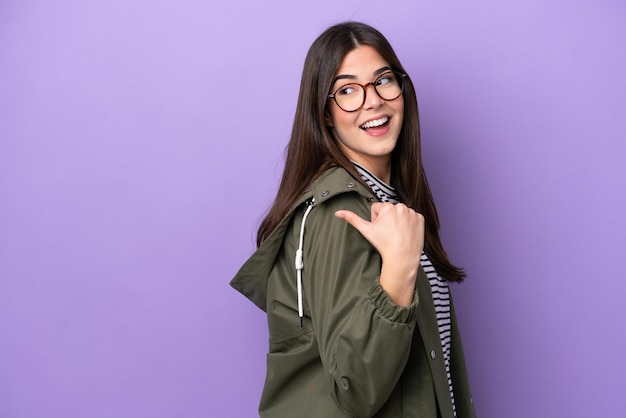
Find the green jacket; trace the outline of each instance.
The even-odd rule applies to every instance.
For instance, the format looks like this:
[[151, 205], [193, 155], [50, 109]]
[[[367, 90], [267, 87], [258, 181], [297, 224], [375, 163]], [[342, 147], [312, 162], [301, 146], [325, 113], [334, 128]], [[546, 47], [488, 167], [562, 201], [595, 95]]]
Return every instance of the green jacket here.
[[[313, 417], [317, 418], [346, 417], [454, 417], [430, 286], [424, 272], [420, 267], [413, 305], [402, 308], [391, 301], [378, 282], [381, 266], [380, 254], [354, 228], [334, 215], [335, 210], [348, 209], [365, 219], [370, 219], [370, 207], [376, 200], [372, 192], [343, 169], [336, 166], [319, 177], [260, 247], [242, 267], [230, 284], [267, 313], [269, 328], [269, 348], [266, 379], [259, 410], [262, 417]], [[452, 307], [451, 369], [458, 418], [475, 417], [463, 353], [455, 315]], [[304, 266], [302, 276], [304, 317], [302, 328], [299, 323], [296, 271], [294, 261], [300, 237], [300, 229], [306, 204], [314, 196], [314, 205], [305, 223], [303, 254]]]

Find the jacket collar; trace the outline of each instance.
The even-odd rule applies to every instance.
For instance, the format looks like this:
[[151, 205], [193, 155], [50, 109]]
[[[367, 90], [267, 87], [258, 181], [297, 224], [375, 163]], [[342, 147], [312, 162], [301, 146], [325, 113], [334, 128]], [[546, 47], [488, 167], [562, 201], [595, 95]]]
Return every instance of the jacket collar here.
[[311, 198], [315, 198], [315, 205], [321, 204], [335, 196], [343, 193], [354, 192], [358, 193], [367, 199], [374, 200], [376, 199], [370, 189], [363, 185], [360, 181], [356, 179], [342, 167], [335, 166], [326, 171], [314, 181], [312, 185], [308, 187], [302, 197], [298, 200], [293, 209], [297, 208], [303, 203]]
[[291, 219], [297, 209], [314, 197], [315, 206], [320, 205], [332, 198], [343, 193], [355, 192], [372, 201], [376, 200], [370, 189], [357, 180], [341, 167], [336, 166], [327, 170], [307, 188], [305, 192], [273, 231], [256, 251], [243, 265], [230, 283], [232, 287], [239, 291], [261, 309], [266, 311], [267, 287], [267, 281], [277, 255], [281, 247]]

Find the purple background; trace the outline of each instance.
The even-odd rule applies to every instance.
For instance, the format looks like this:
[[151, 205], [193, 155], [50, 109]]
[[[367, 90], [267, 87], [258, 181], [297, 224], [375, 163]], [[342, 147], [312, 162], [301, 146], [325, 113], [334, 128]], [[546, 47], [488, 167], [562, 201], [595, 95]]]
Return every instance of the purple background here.
[[624, 273], [626, 181], [626, 3], [618, 0], [414, 1], [223, 2], [146, 0], [70, 1], [0, 1], [0, 417], [255, 417], [264, 375], [267, 334], [264, 314], [227, 285], [253, 248], [254, 231], [275, 192], [290, 131], [303, 60], [311, 41], [328, 25], [351, 18], [372, 23], [388, 36], [414, 81], [420, 102], [425, 163], [441, 215], [443, 240], [454, 261], [468, 269], [467, 283], [453, 286], [478, 413], [482, 418], [575, 417], [622, 417], [626, 406]]

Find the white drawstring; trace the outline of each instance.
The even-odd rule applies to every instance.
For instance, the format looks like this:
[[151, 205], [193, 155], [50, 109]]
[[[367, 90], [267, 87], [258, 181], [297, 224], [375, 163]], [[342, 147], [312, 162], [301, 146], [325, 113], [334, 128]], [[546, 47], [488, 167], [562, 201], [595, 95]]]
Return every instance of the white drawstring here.
[[313, 207], [314, 203], [314, 198], [312, 198], [310, 202], [307, 202], [308, 205], [303, 217], [300, 230], [299, 246], [296, 252], [295, 262], [295, 266], [297, 273], [297, 294], [298, 312], [300, 324], [301, 329], [303, 326], [303, 309], [302, 286], [302, 272], [304, 264], [303, 263], [303, 243], [305, 223], [308, 216]]

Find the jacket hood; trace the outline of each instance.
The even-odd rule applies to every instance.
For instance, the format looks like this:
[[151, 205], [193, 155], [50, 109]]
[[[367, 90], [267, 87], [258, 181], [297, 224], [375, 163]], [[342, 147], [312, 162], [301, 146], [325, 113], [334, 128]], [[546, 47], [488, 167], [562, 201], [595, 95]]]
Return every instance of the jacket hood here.
[[[333, 167], [323, 173], [305, 192], [273, 231], [250, 258], [246, 261], [229, 284], [245, 296], [263, 311], [267, 309], [267, 282], [276, 258], [281, 247], [291, 219], [299, 207], [314, 198], [315, 206], [318, 206], [340, 194], [347, 193], [358, 193], [367, 199], [376, 200], [370, 189], [357, 180], [341, 167]], [[297, 273], [294, 266], [294, 278]]]

